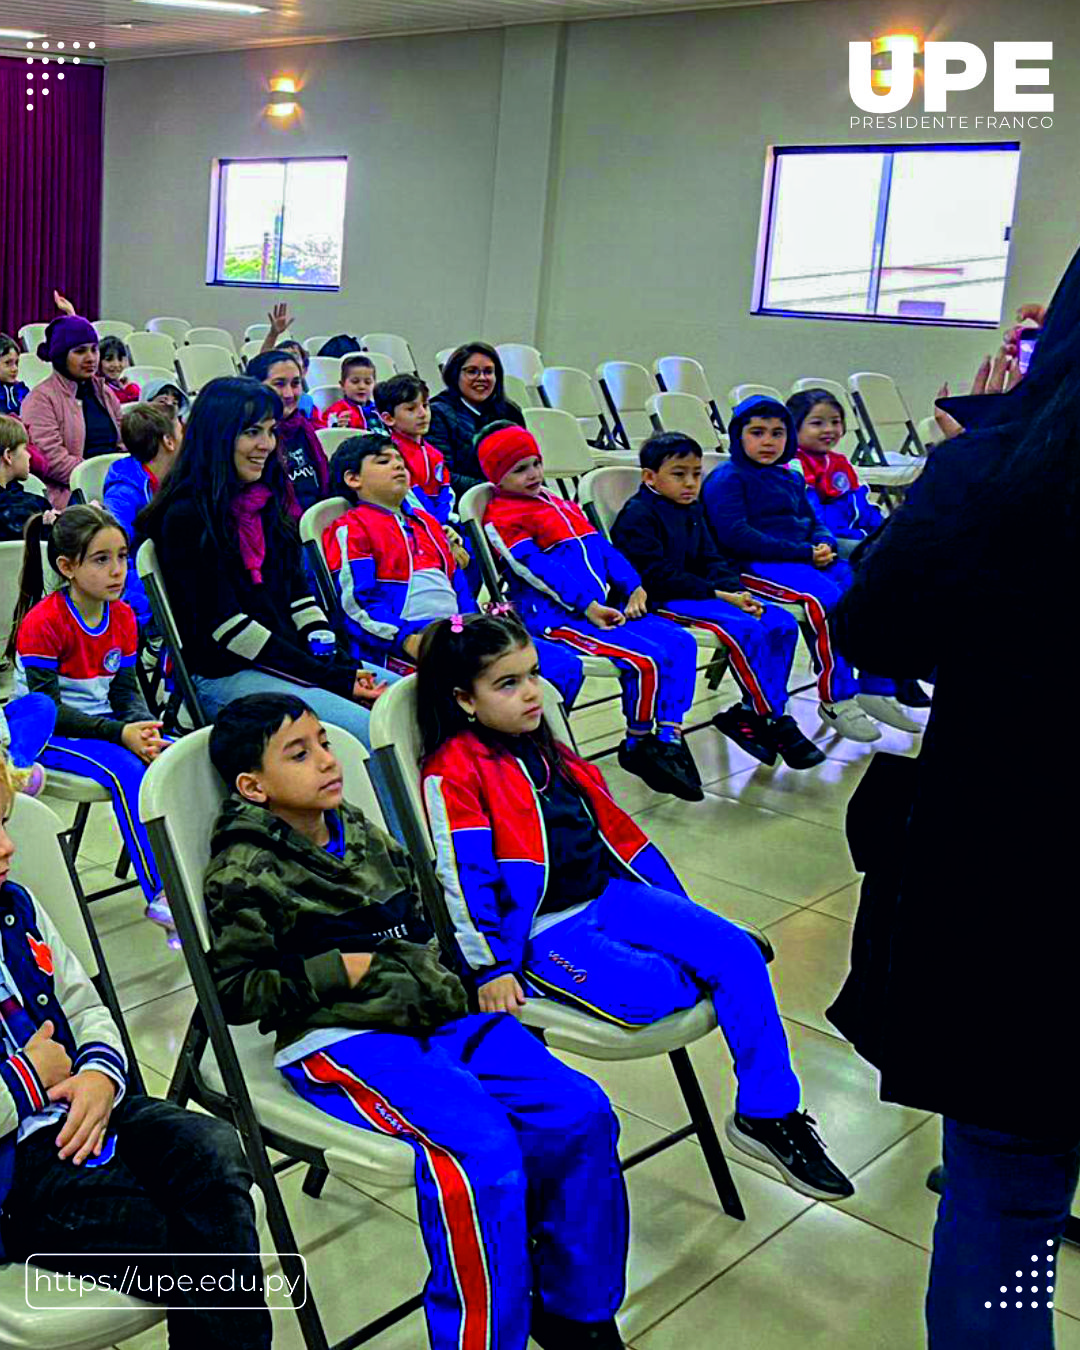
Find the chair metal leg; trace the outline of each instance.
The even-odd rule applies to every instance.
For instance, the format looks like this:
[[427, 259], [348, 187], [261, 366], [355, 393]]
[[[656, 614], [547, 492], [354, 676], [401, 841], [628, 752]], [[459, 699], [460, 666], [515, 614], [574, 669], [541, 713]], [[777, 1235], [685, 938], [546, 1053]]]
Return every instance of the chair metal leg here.
[[320, 1198], [329, 1174], [327, 1169], [312, 1164], [308, 1167], [302, 1187], [303, 1193], [308, 1196], [316, 1199]]
[[686, 1047], [681, 1047], [668, 1053], [701, 1147], [718, 1197], [726, 1214], [743, 1221], [746, 1215], [733, 1178], [723, 1153], [706, 1103]]
[[129, 852], [126, 845], [123, 845], [114, 870], [114, 875], [119, 879], [125, 879], [131, 868], [131, 864]]

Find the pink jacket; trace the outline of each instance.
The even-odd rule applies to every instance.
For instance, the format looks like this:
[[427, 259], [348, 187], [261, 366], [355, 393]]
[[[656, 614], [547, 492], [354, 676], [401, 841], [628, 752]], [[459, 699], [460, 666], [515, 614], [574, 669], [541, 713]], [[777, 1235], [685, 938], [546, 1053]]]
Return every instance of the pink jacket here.
[[[31, 440], [44, 455], [48, 466], [45, 478], [50, 503], [57, 508], [65, 506], [70, 495], [69, 482], [72, 471], [82, 461], [85, 438], [84, 414], [76, 396], [77, 382], [55, 372], [32, 389], [23, 402], [20, 413]], [[114, 393], [99, 374], [91, 378], [95, 395], [115, 423], [117, 432], [117, 451], [121, 450], [120, 437], [121, 407]]]

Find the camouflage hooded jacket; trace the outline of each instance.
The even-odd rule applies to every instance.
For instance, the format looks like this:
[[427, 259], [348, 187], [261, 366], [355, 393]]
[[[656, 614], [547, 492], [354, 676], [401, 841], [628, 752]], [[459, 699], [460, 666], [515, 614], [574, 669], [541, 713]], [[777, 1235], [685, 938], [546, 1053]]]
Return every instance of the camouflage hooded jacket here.
[[[211, 859], [205, 877], [205, 895], [214, 936], [211, 963], [225, 1016], [232, 1023], [258, 1022], [262, 1033], [274, 1032], [279, 1051], [316, 1027], [351, 1027], [424, 1033], [467, 1012], [465, 991], [458, 978], [443, 965], [422, 909], [412, 860], [396, 842], [347, 803], [339, 810], [344, 836], [343, 858], [319, 847], [263, 807], [231, 797], [224, 804], [211, 836]], [[341, 956], [349, 952], [373, 952], [372, 966], [356, 987], [351, 988]]]

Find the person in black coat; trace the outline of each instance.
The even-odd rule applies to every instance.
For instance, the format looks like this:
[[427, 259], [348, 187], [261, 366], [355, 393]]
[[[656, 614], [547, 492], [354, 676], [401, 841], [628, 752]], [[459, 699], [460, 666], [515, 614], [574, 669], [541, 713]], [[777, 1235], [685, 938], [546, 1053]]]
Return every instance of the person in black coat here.
[[[1073, 862], [1077, 813], [1075, 721], [1058, 711], [1075, 664], [1076, 642], [1068, 597], [1080, 559], [1080, 252], [1058, 286], [1027, 376], [1013, 391], [949, 404], [967, 431], [935, 450], [914, 494], [862, 554], [853, 584], [832, 615], [836, 643], [854, 665], [924, 678], [936, 670], [934, 703], [918, 761], [878, 756], [851, 803], [847, 827], [856, 865], [866, 872], [847, 982], [827, 1016], [880, 1071], [882, 1098], [943, 1115], [945, 1185], [935, 1230], [927, 1313], [930, 1350], [1048, 1350], [1052, 1345], [1052, 1266], [1076, 1188], [1080, 1153], [1080, 1099], [1072, 1062], [1080, 924]], [[1002, 633], [1009, 634], [1008, 682], [986, 678]], [[1015, 1270], [1024, 1267], [1023, 1308], [1013, 1306]]]
[[495, 348], [484, 342], [474, 341], [458, 347], [445, 362], [442, 373], [446, 388], [430, 401], [431, 422], [426, 439], [443, 454], [449, 469], [452, 488], [457, 501], [471, 487], [486, 482], [476, 451], [477, 434], [496, 421], [508, 421], [524, 428], [524, 418], [520, 407], [505, 397], [503, 365]]

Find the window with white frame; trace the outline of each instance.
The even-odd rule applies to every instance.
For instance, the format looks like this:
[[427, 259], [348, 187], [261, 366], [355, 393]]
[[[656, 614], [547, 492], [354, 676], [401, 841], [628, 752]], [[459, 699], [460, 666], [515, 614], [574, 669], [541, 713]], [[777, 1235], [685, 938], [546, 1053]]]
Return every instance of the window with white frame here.
[[347, 171], [346, 157], [302, 159], [215, 160], [213, 170], [207, 280], [211, 284], [333, 290], [341, 286]]
[[767, 164], [753, 308], [755, 313], [789, 316], [992, 327], [1001, 322], [1020, 157], [1018, 142], [983, 144], [771, 148]]

